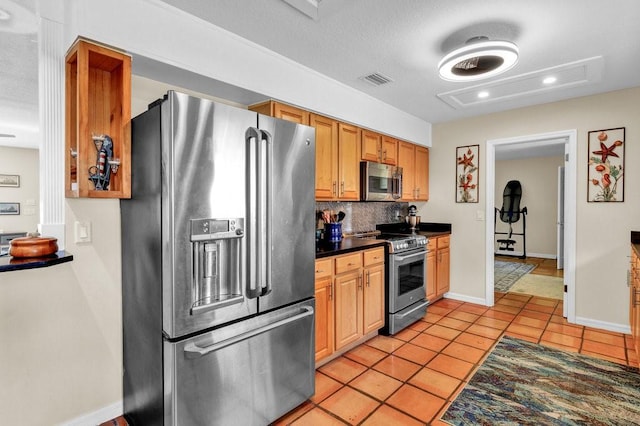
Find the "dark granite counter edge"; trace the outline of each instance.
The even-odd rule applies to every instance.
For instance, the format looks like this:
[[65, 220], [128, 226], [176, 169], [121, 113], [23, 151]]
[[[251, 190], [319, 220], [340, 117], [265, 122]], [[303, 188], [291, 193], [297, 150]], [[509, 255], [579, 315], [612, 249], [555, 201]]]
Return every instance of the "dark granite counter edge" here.
[[386, 247], [386, 240], [365, 239], [355, 238], [343, 238], [343, 240], [339, 243], [334, 244], [322, 242], [316, 246], [316, 259], [328, 257], [377, 247]]
[[9, 256], [0, 257], [0, 272], [4, 272], [22, 270], [40, 268], [52, 266], [63, 263], [69, 262], [73, 260], [73, 255], [65, 251], [58, 251], [53, 255], [44, 257], [32, 258], [16, 258]]

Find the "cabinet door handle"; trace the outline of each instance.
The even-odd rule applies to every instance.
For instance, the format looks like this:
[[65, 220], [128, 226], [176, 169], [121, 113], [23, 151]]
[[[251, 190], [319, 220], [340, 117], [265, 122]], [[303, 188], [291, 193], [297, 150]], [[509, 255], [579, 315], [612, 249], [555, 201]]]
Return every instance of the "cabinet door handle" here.
[[384, 150], [383, 153], [383, 160], [386, 160], [387, 156], [387, 150]]
[[363, 287], [362, 282], [362, 274], [360, 274], [358, 278], [358, 288], [362, 290]]
[[370, 271], [367, 271], [367, 287], [370, 287]]
[[344, 195], [344, 191], [345, 183], [343, 180], [341, 183], [341, 191], [340, 195]]
[[333, 281], [328, 285], [329, 291], [329, 300], [333, 300]]
[[332, 188], [332, 194], [337, 195], [337, 182], [335, 181], [333, 181]]

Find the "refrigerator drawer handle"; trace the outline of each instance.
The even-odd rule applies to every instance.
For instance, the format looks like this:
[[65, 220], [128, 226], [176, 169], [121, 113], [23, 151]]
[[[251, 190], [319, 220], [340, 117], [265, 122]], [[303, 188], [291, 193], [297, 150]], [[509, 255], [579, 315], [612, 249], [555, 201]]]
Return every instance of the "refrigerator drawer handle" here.
[[314, 311], [313, 307], [305, 306], [300, 309], [301, 312], [295, 315], [271, 323], [264, 326], [230, 338], [206, 347], [199, 347], [193, 342], [186, 344], [184, 348], [185, 357], [189, 359], [199, 358], [208, 354], [222, 349], [233, 344], [235, 344], [247, 339], [285, 325], [313, 315]]
[[402, 314], [397, 314], [398, 319], [402, 319], [420, 309], [428, 305], [429, 302], [425, 300], [424, 302], [419, 304], [409, 311]]
[[240, 295], [231, 295], [227, 297], [220, 300], [208, 303], [203, 303], [198, 305], [194, 304], [191, 309], [191, 314], [194, 315], [200, 314], [208, 311], [228, 306], [235, 304], [244, 302], [244, 296]]

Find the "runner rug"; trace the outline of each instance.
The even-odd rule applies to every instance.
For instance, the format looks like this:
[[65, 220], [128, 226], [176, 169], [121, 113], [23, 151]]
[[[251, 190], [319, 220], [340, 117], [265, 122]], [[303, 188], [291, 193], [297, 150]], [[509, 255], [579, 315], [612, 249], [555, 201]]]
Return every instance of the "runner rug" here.
[[530, 272], [536, 265], [514, 262], [508, 262], [495, 260], [494, 263], [494, 291], [506, 293], [515, 282], [524, 275]]
[[640, 425], [640, 374], [638, 369], [575, 353], [571, 353], [505, 336], [500, 341], [442, 417], [443, 421], [453, 425]]

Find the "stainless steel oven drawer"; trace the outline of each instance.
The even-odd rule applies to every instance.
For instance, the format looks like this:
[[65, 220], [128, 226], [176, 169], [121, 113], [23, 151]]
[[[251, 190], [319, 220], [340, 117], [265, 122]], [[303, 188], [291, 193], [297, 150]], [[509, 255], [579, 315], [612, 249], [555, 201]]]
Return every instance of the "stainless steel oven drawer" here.
[[422, 301], [415, 303], [400, 311], [394, 314], [390, 313], [387, 316], [387, 323], [384, 330], [385, 334], [393, 335], [400, 331], [411, 324], [423, 318], [426, 314], [427, 310], [428, 300], [424, 299]]
[[315, 350], [314, 327], [314, 299], [306, 301], [243, 321], [175, 343], [164, 342], [165, 365], [165, 424], [179, 426], [202, 425], [266, 425], [280, 417], [313, 395], [315, 388], [314, 354]]

